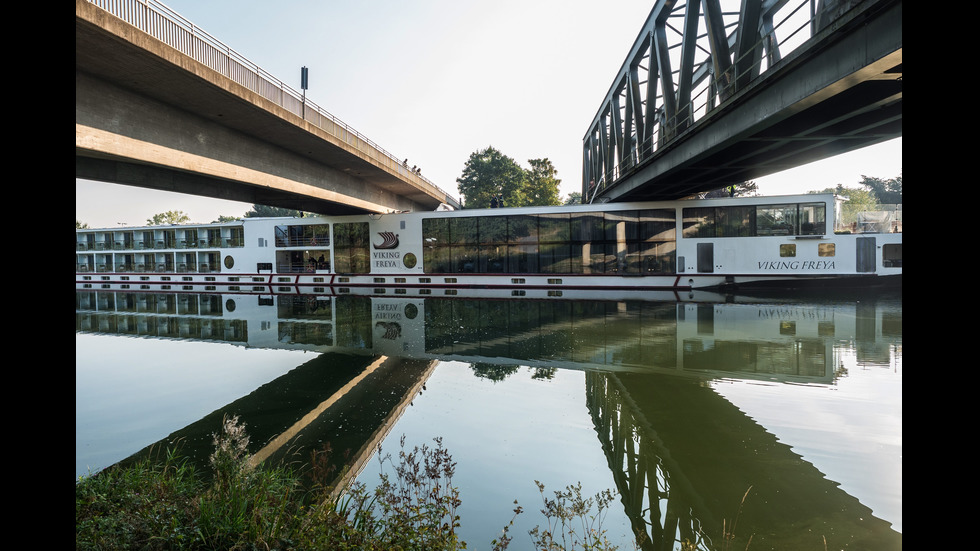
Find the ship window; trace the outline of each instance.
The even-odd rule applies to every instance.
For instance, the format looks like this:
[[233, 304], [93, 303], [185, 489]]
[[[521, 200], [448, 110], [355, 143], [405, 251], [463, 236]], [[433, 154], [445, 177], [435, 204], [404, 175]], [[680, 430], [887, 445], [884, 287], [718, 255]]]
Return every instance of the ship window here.
[[303, 224], [301, 225], [284, 225], [276, 226], [275, 231], [275, 242], [277, 247], [326, 247], [330, 245], [329, 224]]
[[335, 271], [343, 273], [366, 273], [370, 271], [369, 260], [370, 256], [369, 223], [339, 223], [334, 225], [334, 231], [335, 243], [334, 247]]
[[788, 205], [775, 205], [761, 206], [757, 207], [756, 222], [757, 220], [756, 235], [763, 236], [794, 235], [797, 216], [797, 204], [790, 204]]
[[227, 269], [229, 269], [233, 268], [234, 264], [234, 259], [231, 255], [227, 255], [224, 259], [224, 264]]
[[[825, 234], [826, 224], [825, 210], [826, 210], [824, 203], [799, 204], [799, 235], [821, 235]], [[832, 254], [825, 256], [834, 256]]]
[[818, 246], [818, 256], [823, 257], [831, 257], [835, 256], [835, 243], [820, 243]]
[[756, 206], [722, 206], [720, 207], [707, 207], [687, 208], [683, 209], [683, 235], [688, 238], [745, 237], [756, 235]]
[[780, 257], [796, 257], [796, 244], [781, 244], [779, 250]]
[[897, 244], [885, 244], [882, 249], [883, 267], [902, 267], [902, 243]]

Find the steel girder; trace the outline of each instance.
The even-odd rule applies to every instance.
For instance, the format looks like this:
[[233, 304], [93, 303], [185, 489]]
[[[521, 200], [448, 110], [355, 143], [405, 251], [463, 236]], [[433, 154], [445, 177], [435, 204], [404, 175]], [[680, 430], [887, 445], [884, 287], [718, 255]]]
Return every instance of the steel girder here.
[[782, 59], [789, 52], [803, 44], [840, 14], [857, 4], [873, 0], [671, 0], [657, 0], [587, 132], [583, 141], [583, 202], [590, 202], [603, 190], [639, 164], [649, 161], [694, 123], [717, 109]]

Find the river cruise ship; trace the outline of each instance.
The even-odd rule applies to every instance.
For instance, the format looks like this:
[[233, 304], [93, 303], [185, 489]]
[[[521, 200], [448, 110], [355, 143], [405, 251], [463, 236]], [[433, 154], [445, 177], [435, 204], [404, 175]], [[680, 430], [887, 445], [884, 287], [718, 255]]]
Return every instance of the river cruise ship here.
[[838, 225], [839, 201], [832, 193], [806, 195], [684, 200], [654, 202], [285, 218], [247, 218], [233, 222], [76, 230], [76, 289], [94, 289], [312, 294], [343, 294], [356, 290], [379, 294], [422, 294], [484, 289], [509, 290], [512, 296], [560, 296], [568, 292], [587, 293], [594, 290], [673, 291], [771, 286], [786, 288], [837, 285], [853, 286], [902, 284], [902, 236], [900, 223]]

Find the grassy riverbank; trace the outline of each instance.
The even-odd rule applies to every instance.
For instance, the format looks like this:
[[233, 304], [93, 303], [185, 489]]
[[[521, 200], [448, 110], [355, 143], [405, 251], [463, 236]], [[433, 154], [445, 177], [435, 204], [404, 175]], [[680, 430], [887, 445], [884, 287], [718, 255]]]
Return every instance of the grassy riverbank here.
[[[334, 473], [323, 472], [316, 457], [303, 472], [281, 467], [250, 468], [247, 455], [248, 437], [237, 418], [226, 418], [222, 433], [215, 436], [209, 472], [200, 472], [175, 450], [163, 450], [159, 456], [124, 467], [113, 467], [76, 482], [76, 550], [146, 550], [420, 550], [433, 551], [467, 549], [467, 544], [458, 538], [460, 495], [452, 480], [456, 465], [438, 438], [433, 445], [406, 450], [403, 442], [397, 458], [387, 455], [380, 458], [386, 468], [373, 492], [356, 483], [336, 499], [327, 480], [334, 480]], [[577, 486], [571, 486], [549, 498], [540, 484], [545, 522], [528, 533], [536, 549], [616, 549], [606, 539], [601, 521], [614, 496], [607, 491], [585, 499]], [[510, 547], [509, 525], [491, 542], [473, 542], [477, 548], [499, 551]], [[522, 508], [515, 501], [514, 516], [522, 514]]]

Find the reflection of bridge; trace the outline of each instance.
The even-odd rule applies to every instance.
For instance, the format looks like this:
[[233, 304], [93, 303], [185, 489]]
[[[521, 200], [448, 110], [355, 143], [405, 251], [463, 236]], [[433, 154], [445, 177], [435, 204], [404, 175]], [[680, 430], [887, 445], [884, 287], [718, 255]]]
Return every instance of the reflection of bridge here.
[[681, 197], [742, 182], [901, 136], [902, 108], [902, 0], [792, 0], [696, 1], [658, 0], [584, 137], [583, 196], [587, 202]]
[[[591, 373], [587, 375], [587, 401], [597, 433], [635, 533], [645, 550], [674, 549], [677, 542], [689, 541], [701, 549], [801, 549], [850, 548], [892, 550], [901, 548], [902, 537], [886, 522], [874, 517], [872, 511], [823, 475], [737, 408], [706, 386], [681, 379], [653, 375]], [[734, 540], [724, 533], [731, 530]]]
[[406, 408], [420, 391], [434, 368], [435, 362], [420, 360], [335, 354], [323, 354], [195, 422], [174, 432], [164, 439], [130, 456], [124, 463], [143, 457], [154, 451], [179, 444], [182, 453], [198, 465], [206, 465], [209, 454], [213, 452], [211, 435], [220, 431], [223, 415], [238, 415], [250, 438], [250, 461], [254, 464], [309, 464], [313, 453], [329, 451], [317, 467], [330, 475], [324, 482], [332, 482], [336, 493], [359, 473]]

